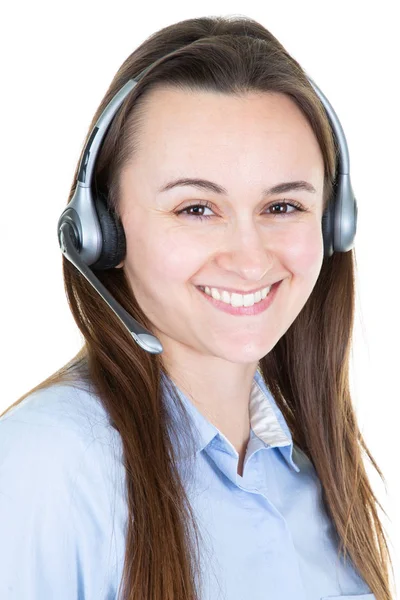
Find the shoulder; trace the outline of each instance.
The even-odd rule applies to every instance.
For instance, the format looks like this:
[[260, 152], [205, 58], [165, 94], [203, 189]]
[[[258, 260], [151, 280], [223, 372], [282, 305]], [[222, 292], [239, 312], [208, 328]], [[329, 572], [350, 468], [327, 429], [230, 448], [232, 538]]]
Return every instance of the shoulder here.
[[54, 384], [31, 393], [18, 404], [10, 409], [0, 419], [0, 426], [3, 431], [9, 427], [26, 424], [34, 426], [60, 426], [65, 427], [70, 431], [80, 432], [88, 418], [92, 417], [101, 420], [105, 424], [108, 419], [105, 411], [98, 397], [86, 386], [73, 382]]
[[69, 384], [58, 384], [34, 392], [0, 418], [0, 504], [4, 510], [13, 510], [17, 503], [22, 511], [27, 509], [27, 497], [33, 510], [36, 502], [38, 510], [45, 503], [48, 507], [69, 503], [69, 507], [73, 510], [82, 503], [103, 503], [105, 513], [118, 484], [123, 485], [123, 468], [122, 445], [120, 435], [111, 424], [108, 415], [99, 399], [94, 393]]
[[94, 442], [111, 441], [116, 437], [116, 431], [112, 426], [108, 415], [98, 397], [87, 388], [80, 387], [76, 385], [63, 383], [52, 385], [34, 392], [29, 395], [0, 418], [0, 453], [4, 453], [6, 447], [16, 452], [20, 450], [26, 454], [28, 445], [36, 452], [49, 450], [49, 444], [58, 453], [68, 450], [68, 456], [71, 460], [85, 448]]
[[[100, 586], [112, 590], [116, 579], [115, 564], [121, 562], [126, 514], [125, 499], [125, 484], [120, 435], [111, 425], [105, 410], [94, 394], [71, 385], [62, 384], [34, 392], [0, 418], [0, 548], [0, 597], [7, 597], [7, 590], [14, 589], [19, 598], [47, 597], [43, 590], [57, 589], [61, 600], [74, 597], [97, 598], [109, 597], [99, 592]], [[26, 578], [21, 578], [17, 568], [16, 555], [26, 571]], [[78, 583], [88, 589], [93, 587], [93, 595], [71, 587]], [[100, 568], [105, 577], [91, 577]]]
[[24, 475], [26, 483], [34, 479], [36, 487], [40, 484], [45, 486], [50, 484], [49, 477], [51, 473], [53, 481], [74, 474], [76, 480], [78, 470], [92, 470], [97, 471], [102, 468], [110, 467], [112, 462], [120, 459], [122, 450], [120, 436], [112, 426], [108, 415], [98, 397], [87, 389], [69, 384], [57, 384], [34, 392], [0, 418], [0, 464], [1, 472], [0, 485], [3, 484], [8, 473], [10, 482], [16, 472]]

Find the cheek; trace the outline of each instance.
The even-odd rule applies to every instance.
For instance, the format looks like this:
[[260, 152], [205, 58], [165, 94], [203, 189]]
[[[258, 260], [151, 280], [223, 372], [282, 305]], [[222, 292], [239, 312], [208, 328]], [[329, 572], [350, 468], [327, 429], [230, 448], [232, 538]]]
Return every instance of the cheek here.
[[323, 259], [323, 240], [321, 226], [313, 223], [313, 226], [301, 227], [293, 227], [292, 231], [287, 232], [281, 242], [281, 257], [287, 267], [293, 274], [297, 274], [306, 277], [317, 278], [321, 268]]
[[[127, 266], [129, 271], [136, 274], [141, 280], [158, 282], [165, 287], [165, 283], [183, 282], [191, 278], [200, 269], [207, 257], [207, 246], [209, 251], [206, 240], [202, 242], [189, 233], [189, 229], [183, 230], [178, 228], [166, 230], [159, 229], [152, 231], [145, 227], [146, 235], [141, 234], [133, 240], [127, 238]], [[148, 240], [157, 240], [152, 243]]]

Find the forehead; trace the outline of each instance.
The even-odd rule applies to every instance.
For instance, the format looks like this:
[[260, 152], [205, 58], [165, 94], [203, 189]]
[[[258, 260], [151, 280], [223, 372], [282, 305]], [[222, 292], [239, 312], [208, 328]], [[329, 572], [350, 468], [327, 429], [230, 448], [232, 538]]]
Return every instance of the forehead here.
[[213, 175], [218, 181], [226, 174], [231, 179], [235, 175], [254, 179], [262, 175], [263, 183], [267, 183], [267, 175], [271, 174], [270, 180], [286, 176], [305, 178], [320, 178], [323, 173], [323, 158], [315, 135], [305, 116], [293, 100], [285, 94], [265, 92], [248, 92], [238, 96], [208, 91], [190, 91], [167, 87], [153, 90], [144, 98], [142, 123], [136, 132], [138, 149], [133, 161], [144, 167], [152, 165], [154, 175], [159, 182], [171, 175], [202, 176]]

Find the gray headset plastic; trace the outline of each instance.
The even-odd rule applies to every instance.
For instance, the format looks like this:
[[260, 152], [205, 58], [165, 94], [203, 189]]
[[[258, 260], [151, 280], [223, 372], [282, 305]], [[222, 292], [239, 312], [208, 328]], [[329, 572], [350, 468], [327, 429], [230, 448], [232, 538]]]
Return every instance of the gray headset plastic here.
[[[153, 334], [138, 323], [113, 297], [89, 267], [97, 261], [107, 240], [104, 240], [92, 191], [92, 183], [94, 168], [101, 144], [114, 116], [126, 97], [146, 73], [158, 63], [160, 59], [141, 72], [138, 76], [127, 81], [106, 106], [93, 128], [83, 153], [79, 168], [75, 192], [71, 200], [63, 211], [57, 223], [57, 232], [60, 248], [64, 256], [74, 265], [106, 302], [123, 324], [138, 345], [147, 352], [157, 354], [163, 351], [162, 343]], [[346, 252], [352, 249], [356, 233], [358, 208], [351, 184], [349, 155], [347, 143], [342, 126], [332, 106], [312, 79], [308, 77], [309, 81], [325, 108], [339, 150], [338, 155], [337, 173], [334, 189], [334, 199], [323, 216], [324, 256], [329, 257], [335, 252]]]

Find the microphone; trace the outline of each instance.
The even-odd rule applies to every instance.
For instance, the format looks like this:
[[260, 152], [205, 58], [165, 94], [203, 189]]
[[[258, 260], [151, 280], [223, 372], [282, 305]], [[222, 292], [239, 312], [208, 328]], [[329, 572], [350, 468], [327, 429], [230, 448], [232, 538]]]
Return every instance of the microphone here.
[[58, 234], [60, 247], [63, 254], [78, 270], [94, 288], [117, 316], [139, 346], [146, 351], [153, 354], [157, 354], [162, 353], [163, 347], [160, 341], [153, 334], [138, 323], [113, 297], [82, 259], [77, 251], [76, 247], [78, 236], [75, 230], [75, 223], [65, 215], [58, 229]]

